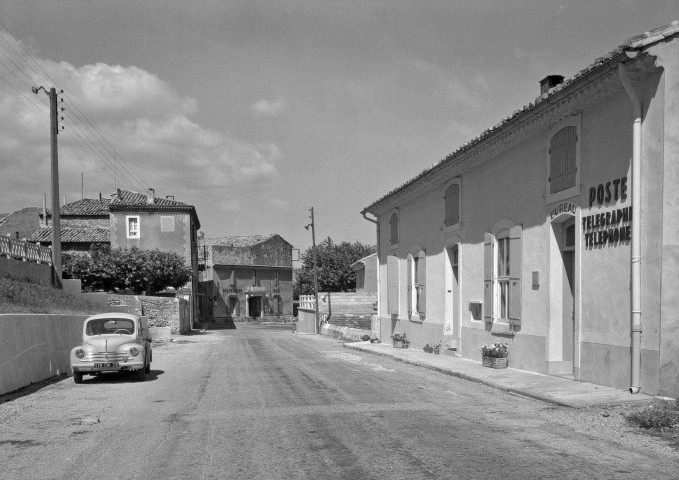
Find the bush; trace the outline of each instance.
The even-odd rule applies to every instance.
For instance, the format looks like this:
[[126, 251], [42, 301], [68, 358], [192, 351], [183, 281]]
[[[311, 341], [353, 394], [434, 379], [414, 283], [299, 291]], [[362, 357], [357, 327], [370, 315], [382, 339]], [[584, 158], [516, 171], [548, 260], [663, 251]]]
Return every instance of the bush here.
[[148, 250], [142, 250], [135, 247], [128, 249], [111, 249], [107, 246], [95, 246], [86, 254], [64, 255], [63, 268], [63, 278], [76, 278], [81, 280], [83, 291], [129, 291], [139, 294], [143, 292], [152, 294], [170, 287], [177, 289], [186, 284], [191, 278], [191, 270], [180, 256], [173, 252], [162, 252], [158, 249]]
[[630, 413], [625, 415], [626, 420], [630, 423], [645, 429], [656, 429], [671, 428], [679, 423], [679, 398], [674, 402], [664, 400], [659, 400], [648, 406], [635, 410]]

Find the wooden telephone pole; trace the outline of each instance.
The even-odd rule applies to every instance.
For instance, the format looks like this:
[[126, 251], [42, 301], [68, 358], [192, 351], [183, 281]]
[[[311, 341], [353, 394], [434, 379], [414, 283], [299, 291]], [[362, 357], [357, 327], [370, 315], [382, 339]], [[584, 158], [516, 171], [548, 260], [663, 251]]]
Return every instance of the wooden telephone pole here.
[[312, 252], [313, 264], [314, 286], [315, 310], [315, 333], [320, 334], [319, 308], [318, 295], [318, 283], [317, 260], [316, 250], [315, 235], [315, 231], [314, 210], [312, 206], [310, 209], [310, 215], [311, 223], [304, 227], [308, 230], [311, 226], [312, 238]]
[[59, 129], [58, 121], [57, 94], [56, 90], [53, 86], [49, 91], [42, 86], [38, 87], [32, 87], [32, 92], [36, 94], [41, 90], [45, 91], [50, 100], [51, 138], [51, 183], [52, 217], [52, 260], [55, 278], [55, 285], [61, 287], [62, 271], [61, 246], [60, 211], [59, 198], [58, 154], [57, 137]]

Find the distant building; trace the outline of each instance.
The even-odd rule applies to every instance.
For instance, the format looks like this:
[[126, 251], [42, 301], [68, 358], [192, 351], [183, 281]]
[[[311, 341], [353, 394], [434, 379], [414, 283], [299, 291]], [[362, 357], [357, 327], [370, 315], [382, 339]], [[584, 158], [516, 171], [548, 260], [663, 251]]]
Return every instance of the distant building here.
[[292, 273], [292, 245], [277, 234], [269, 235], [231, 236], [204, 239], [202, 247], [206, 262], [201, 289], [201, 314], [205, 322], [218, 321], [235, 317], [258, 317], [292, 315], [292, 296], [293, 292]]
[[43, 210], [39, 207], [31, 207], [29, 206], [15, 212], [6, 214], [0, 214], [0, 235], [5, 236], [9, 236], [15, 239], [26, 239], [40, 227], [39, 213]]
[[377, 292], [377, 276], [378, 258], [376, 252], [360, 259], [352, 264], [351, 267], [355, 273], [356, 277], [356, 292], [363, 293], [373, 293]]

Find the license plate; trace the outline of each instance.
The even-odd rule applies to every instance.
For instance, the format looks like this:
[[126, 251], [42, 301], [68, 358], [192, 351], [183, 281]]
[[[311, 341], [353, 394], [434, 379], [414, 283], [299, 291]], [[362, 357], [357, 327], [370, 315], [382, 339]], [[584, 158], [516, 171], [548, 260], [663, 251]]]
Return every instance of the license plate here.
[[120, 363], [114, 362], [111, 363], [96, 363], [93, 365], [95, 369], [96, 368], [118, 368]]

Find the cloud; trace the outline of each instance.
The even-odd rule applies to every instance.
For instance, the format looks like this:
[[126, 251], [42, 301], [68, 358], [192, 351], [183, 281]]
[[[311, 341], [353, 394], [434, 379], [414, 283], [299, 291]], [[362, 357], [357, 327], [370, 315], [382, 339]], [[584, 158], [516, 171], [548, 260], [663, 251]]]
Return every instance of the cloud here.
[[273, 101], [262, 99], [251, 105], [250, 110], [255, 117], [273, 117], [282, 114], [287, 108], [287, 103], [284, 99], [280, 98]]
[[[37, 58], [42, 70], [28, 56], [22, 57], [6, 46], [1, 46], [3, 56], [11, 57], [20, 70], [5, 60], [0, 70], [0, 106], [3, 112], [0, 124], [0, 211], [42, 202], [42, 192], [49, 192], [49, 101], [43, 91], [36, 96], [29, 90], [32, 85], [50, 87], [53, 83], [64, 92], [63, 132], [58, 135], [61, 191], [65, 194], [80, 193], [81, 172], [86, 178], [85, 195], [94, 196], [97, 190], [109, 193], [116, 186], [138, 191], [150, 186], [162, 195], [174, 194], [177, 200], [194, 204], [206, 187], [229, 188], [250, 188], [276, 177], [284, 153], [274, 144], [255, 144], [234, 138], [227, 133], [202, 126], [193, 119], [199, 109], [196, 101], [179, 93], [158, 76], [135, 66], [110, 65], [99, 63], [77, 67], [69, 63]], [[279, 101], [263, 104], [262, 112], [281, 112], [286, 103]]]

